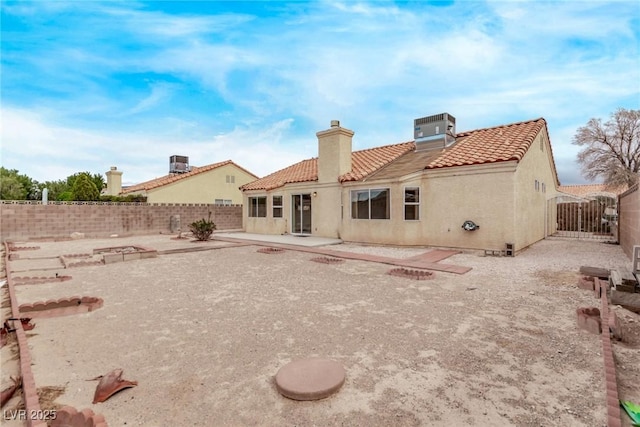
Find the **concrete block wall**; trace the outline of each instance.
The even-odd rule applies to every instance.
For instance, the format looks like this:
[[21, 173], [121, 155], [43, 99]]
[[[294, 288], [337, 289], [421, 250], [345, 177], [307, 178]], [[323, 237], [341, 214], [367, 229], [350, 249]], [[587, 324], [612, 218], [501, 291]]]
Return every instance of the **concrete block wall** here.
[[626, 255], [631, 259], [633, 255], [633, 245], [640, 245], [640, 192], [639, 185], [636, 185], [627, 191], [619, 196], [618, 211], [619, 209], [619, 241], [622, 248]]
[[67, 238], [74, 232], [84, 233], [86, 237], [106, 237], [114, 234], [125, 235], [169, 233], [171, 216], [180, 215], [181, 230], [187, 231], [190, 223], [208, 217], [211, 211], [211, 220], [215, 222], [218, 230], [242, 229], [242, 205], [223, 206], [208, 204], [164, 204], [130, 203], [75, 202], [69, 203], [55, 202], [44, 206], [41, 202], [19, 201], [0, 201], [0, 241], [39, 239], [44, 238]]

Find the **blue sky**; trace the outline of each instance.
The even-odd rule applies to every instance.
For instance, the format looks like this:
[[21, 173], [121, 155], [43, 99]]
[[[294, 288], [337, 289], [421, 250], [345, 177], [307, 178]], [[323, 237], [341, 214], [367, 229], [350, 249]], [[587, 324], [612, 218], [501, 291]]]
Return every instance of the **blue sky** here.
[[123, 171], [123, 183], [132, 184], [168, 174], [169, 155], [189, 155], [191, 165], [199, 166], [231, 159], [260, 177], [318, 153], [315, 132], [328, 128], [332, 119], [355, 131], [354, 150], [413, 140], [413, 119], [446, 111], [456, 117], [458, 132], [544, 117], [547, 121], [561, 184], [584, 183], [575, 160], [579, 148], [571, 144], [572, 136], [591, 118], [608, 119], [617, 108], [640, 109], [640, 7], [637, 1], [594, 2], [590, 1], [385, 2], [325, 1], [266, 2], [2, 1], [1, 164], [41, 181], [62, 179], [78, 171], [105, 173], [112, 165]]

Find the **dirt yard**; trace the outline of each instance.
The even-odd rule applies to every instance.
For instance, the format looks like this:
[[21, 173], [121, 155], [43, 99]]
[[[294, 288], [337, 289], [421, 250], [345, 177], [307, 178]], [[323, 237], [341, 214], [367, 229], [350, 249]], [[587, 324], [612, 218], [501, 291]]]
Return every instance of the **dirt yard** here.
[[[350, 260], [334, 266], [309, 261], [315, 254], [288, 250], [277, 254], [257, 253], [258, 246], [225, 247], [225, 242], [206, 242], [216, 250], [161, 255], [157, 258], [56, 270], [50, 257], [90, 252], [97, 247], [136, 244], [162, 249], [194, 247], [196, 243], [171, 241], [169, 236], [28, 243], [41, 249], [20, 252], [20, 259], [10, 263], [15, 276], [72, 275], [71, 281], [16, 286], [19, 304], [78, 295], [104, 298], [104, 307], [90, 313], [33, 321], [38, 326], [28, 333], [36, 383], [44, 395], [42, 408], [69, 405], [103, 414], [110, 426], [315, 426], [602, 426], [606, 424], [605, 390], [601, 338], [577, 328], [575, 308], [601, 305], [591, 292], [576, 288], [580, 265], [612, 268], [630, 263], [618, 246], [592, 242], [545, 239], [513, 258], [485, 257], [475, 253], [457, 254], [441, 262], [474, 268], [464, 275], [436, 272], [434, 279], [419, 281], [388, 275], [389, 265]], [[312, 356], [328, 357], [343, 364], [348, 377], [340, 392], [322, 401], [298, 402], [280, 396], [274, 386], [274, 375], [289, 361]], [[640, 403], [640, 316], [623, 311], [628, 343], [614, 342], [620, 397]], [[139, 385], [122, 391], [103, 403], [91, 404], [97, 382], [89, 380], [117, 368], [124, 369], [124, 379], [138, 381]], [[2, 349], [2, 387], [7, 385], [16, 368], [15, 344], [10, 343]], [[410, 256], [429, 249], [366, 248], [362, 250], [395, 257]], [[358, 252], [354, 244], [330, 248]], [[19, 406], [19, 398], [13, 398], [4, 410]], [[4, 420], [6, 426], [21, 424]]]

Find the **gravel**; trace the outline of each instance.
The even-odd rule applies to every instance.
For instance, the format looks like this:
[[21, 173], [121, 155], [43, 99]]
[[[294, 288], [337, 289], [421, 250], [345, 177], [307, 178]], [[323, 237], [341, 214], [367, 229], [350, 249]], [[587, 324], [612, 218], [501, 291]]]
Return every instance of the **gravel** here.
[[[164, 255], [151, 259], [59, 270], [74, 277], [71, 281], [18, 287], [19, 303], [78, 295], [103, 297], [104, 307], [92, 313], [39, 320], [29, 339], [34, 362], [32, 367], [38, 387], [64, 387], [64, 393], [50, 405], [68, 404], [102, 413], [111, 426], [221, 425], [306, 426], [316, 425], [473, 426], [601, 426], [606, 424], [604, 373], [600, 338], [576, 327], [575, 308], [600, 305], [591, 292], [576, 288], [580, 265], [611, 268], [629, 264], [619, 246], [587, 241], [543, 240], [513, 257], [483, 257], [470, 252], [451, 256], [442, 262], [474, 268], [464, 275], [437, 272], [431, 281], [416, 281], [388, 275], [389, 265], [350, 260], [334, 265], [309, 262], [315, 254], [292, 251], [273, 254], [257, 253], [258, 246], [227, 247], [217, 242], [210, 251]], [[317, 402], [296, 402], [279, 395], [272, 380], [278, 369], [294, 359], [323, 356], [344, 364], [348, 379], [337, 394]], [[87, 380], [117, 368], [124, 369], [124, 378], [140, 383], [100, 404], [91, 403], [96, 384]], [[90, 252], [94, 248], [107, 246], [104, 241], [82, 240], [65, 242], [39, 242], [40, 250], [30, 251], [28, 257]], [[427, 249], [342, 245], [327, 248], [401, 258], [416, 256]], [[195, 243], [169, 240], [167, 236], [120, 238], [117, 245], [141, 245], [163, 249], [194, 247]], [[628, 368], [638, 359], [640, 343], [614, 343], [614, 352], [624, 347], [625, 369], [630, 382], [639, 371]], [[621, 390], [621, 396], [638, 400], [636, 385]], [[631, 313], [627, 325], [637, 328], [640, 323]], [[8, 362], [3, 348], [3, 372]]]

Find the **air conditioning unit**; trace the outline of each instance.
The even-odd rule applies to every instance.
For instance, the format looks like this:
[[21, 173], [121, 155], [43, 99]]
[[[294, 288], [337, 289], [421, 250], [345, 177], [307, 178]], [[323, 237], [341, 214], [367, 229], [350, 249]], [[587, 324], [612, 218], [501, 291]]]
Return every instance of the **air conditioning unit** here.
[[440, 149], [447, 147], [455, 143], [455, 118], [447, 113], [443, 113], [414, 120], [414, 137], [417, 151]]
[[190, 171], [188, 156], [172, 155], [174, 156], [170, 156], [170, 169], [169, 173], [179, 174], [181, 173], [185, 173]]

